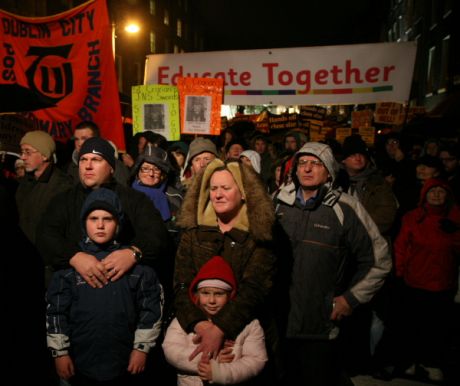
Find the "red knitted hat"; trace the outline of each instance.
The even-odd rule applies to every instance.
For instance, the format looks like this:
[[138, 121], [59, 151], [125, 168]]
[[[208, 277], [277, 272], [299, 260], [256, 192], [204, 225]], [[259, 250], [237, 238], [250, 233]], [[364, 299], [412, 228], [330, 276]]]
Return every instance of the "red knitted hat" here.
[[231, 286], [232, 290], [231, 289], [230, 299], [233, 299], [236, 295], [237, 285], [235, 277], [232, 269], [229, 263], [220, 256], [214, 256], [209, 260], [202, 266], [197, 274], [193, 280], [189, 288], [189, 296], [192, 302], [196, 303], [196, 297], [195, 293], [198, 285], [201, 281], [205, 280], [214, 279], [220, 280], [226, 283]]

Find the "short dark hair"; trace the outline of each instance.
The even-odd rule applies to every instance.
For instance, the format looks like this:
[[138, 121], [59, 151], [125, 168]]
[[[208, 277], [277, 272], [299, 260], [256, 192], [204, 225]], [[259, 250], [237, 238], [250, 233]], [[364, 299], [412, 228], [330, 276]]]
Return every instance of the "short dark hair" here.
[[236, 144], [240, 145], [244, 150], [248, 148], [247, 147], [244, 141], [236, 139], [231, 141], [225, 146], [225, 152], [228, 153], [231, 147]]
[[457, 144], [452, 142], [448, 142], [448, 143], [443, 144], [440, 149], [440, 152], [444, 151], [449, 153], [449, 155], [454, 157], [458, 159], [460, 159], [460, 146]]
[[100, 130], [98, 126], [95, 122], [91, 121], [82, 121], [76, 125], [75, 130], [84, 129], [90, 129], [92, 132], [94, 137], [100, 137]]

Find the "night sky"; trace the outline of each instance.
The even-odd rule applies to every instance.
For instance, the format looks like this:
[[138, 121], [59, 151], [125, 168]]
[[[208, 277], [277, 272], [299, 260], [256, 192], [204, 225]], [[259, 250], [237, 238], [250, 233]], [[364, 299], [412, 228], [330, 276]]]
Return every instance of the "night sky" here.
[[380, 26], [387, 16], [388, 8], [388, 0], [294, 0], [264, 1], [256, 0], [200, 0], [201, 11], [205, 26], [206, 51], [217, 50], [298, 47], [321, 45], [334, 45], [364, 43], [372, 43], [380, 41]]

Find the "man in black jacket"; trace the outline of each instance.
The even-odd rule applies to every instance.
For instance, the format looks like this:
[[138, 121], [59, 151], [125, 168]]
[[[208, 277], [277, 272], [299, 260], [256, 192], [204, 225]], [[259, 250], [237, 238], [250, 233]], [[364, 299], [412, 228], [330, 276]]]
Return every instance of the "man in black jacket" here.
[[[161, 258], [167, 258], [172, 252], [172, 243], [160, 215], [146, 195], [123, 186], [116, 182], [113, 177], [115, 166], [115, 151], [108, 141], [98, 137], [94, 137], [86, 140], [82, 146], [79, 155], [79, 173], [80, 183], [63, 193], [55, 197], [54, 204], [49, 206], [38, 230], [37, 246], [45, 261], [56, 269], [72, 266], [91, 286], [100, 288], [110, 280], [115, 281], [125, 274], [134, 264], [141, 262], [154, 266], [161, 265]], [[91, 191], [100, 187], [105, 187], [114, 191], [118, 194], [123, 207], [126, 220], [120, 232], [119, 242], [130, 247], [114, 251], [101, 262], [91, 255], [80, 251], [78, 247], [78, 243], [83, 235], [79, 220], [79, 216], [84, 200]], [[162, 273], [157, 272], [162, 280]]]

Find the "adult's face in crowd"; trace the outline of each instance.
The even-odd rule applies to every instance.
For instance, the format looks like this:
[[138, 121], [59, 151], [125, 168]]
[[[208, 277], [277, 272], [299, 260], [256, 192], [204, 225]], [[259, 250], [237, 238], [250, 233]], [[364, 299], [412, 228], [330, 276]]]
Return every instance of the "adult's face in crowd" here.
[[389, 138], [385, 143], [385, 148], [387, 153], [390, 158], [394, 158], [395, 157], [400, 146], [399, 140], [393, 138]]
[[428, 166], [423, 164], [420, 164], [416, 166], [416, 178], [420, 180], [425, 181], [431, 178], [433, 178], [439, 176], [439, 172], [437, 168]]
[[81, 183], [87, 188], [95, 189], [99, 187], [103, 184], [109, 181], [113, 173], [113, 169], [107, 161], [101, 156], [96, 154], [90, 153], [86, 153], [81, 156], [79, 162], [79, 175]]
[[342, 161], [343, 164], [347, 172], [350, 176], [353, 176], [359, 173], [365, 169], [368, 163], [368, 159], [367, 158], [364, 154], [357, 153], [349, 156]]
[[228, 170], [221, 170], [213, 173], [210, 180], [210, 200], [218, 218], [223, 219], [232, 219], [237, 216], [243, 204], [242, 195], [239, 188], [232, 175]]
[[21, 148], [20, 159], [24, 161], [24, 167], [27, 172], [31, 172], [40, 171], [45, 169], [47, 165], [47, 158], [43, 155], [34, 147], [28, 144], [21, 144]]
[[299, 182], [302, 188], [308, 190], [314, 190], [325, 183], [326, 183], [329, 177], [329, 173], [321, 160], [316, 157], [312, 155], [304, 155], [299, 157], [297, 164], [296, 175]]
[[232, 159], [238, 159], [240, 155], [244, 150], [244, 148], [239, 144], [233, 144], [229, 149], [227, 153], [227, 158]]
[[442, 152], [441, 150], [439, 157], [442, 162], [444, 166], [444, 170], [449, 174], [450, 174], [456, 171], [459, 165], [459, 161], [457, 157], [451, 154], [447, 151], [443, 150]]
[[178, 165], [181, 169], [184, 166], [185, 162], [185, 155], [181, 152], [177, 151], [173, 151], [171, 152], [174, 157], [175, 158]]
[[294, 152], [298, 150], [298, 146], [297, 143], [296, 138], [292, 136], [289, 136], [285, 138], [285, 143], [284, 141], [285, 147], [285, 149], [290, 151]]
[[74, 133], [74, 142], [76, 151], [79, 152], [84, 142], [89, 138], [95, 137], [94, 136], [94, 134], [92, 130], [88, 128], [82, 128], [80, 129], [76, 129]]
[[192, 158], [191, 165], [192, 174], [196, 174], [198, 173], [206, 167], [211, 161], [215, 159], [215, 155], [213, 153], [209, 152], [204, 152], [199, 154]]
[[427, 193], [426, 198], [427, 203], [432, 206], [440, 206], [444, 205], [446, 201], [447, 193], [445, 189], [439, 186], [431, 188]]
[[161, 169], [155, 165], [147, 162], [143, 162], [139, 169], [138, 174], [138, 178], [141, 182], [144, 185], [153, 187], [159, 184], [164, 180], [165, 176]]
[[262, 154], [264, 154], [267, 150], [267, 143], [262, 139], [257, 139], [254, 143], [254, 149], [257, 153]]
[[248, 166], [253, 169], [253, 166], [251, 161], [248, 157], [244, 156], [242, 156], [241, 158], [240, 156], [240, 161], [244, 164]]
[[435, 157], [437, 157], [439, 152], [439, 147], [438, 143], [434, 142], [430, 142], [426, 144], [425, 150], [426, 154]]

